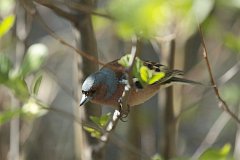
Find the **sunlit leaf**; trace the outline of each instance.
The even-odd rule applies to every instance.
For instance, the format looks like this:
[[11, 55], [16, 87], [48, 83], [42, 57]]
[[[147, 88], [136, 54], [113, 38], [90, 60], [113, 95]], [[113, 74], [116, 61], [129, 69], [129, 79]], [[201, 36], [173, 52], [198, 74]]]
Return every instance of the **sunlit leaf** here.
[[31, 46], [30, 46], [24, 59], [20, 69], [20, 74], [24, 77], [28, 75], [30, 73], [35, 71], [39, 69], [40, 67], [44, 62], [45, 61], [48, 54], [48, 50], [46, 46], [42, 44], [35, 44]]
[[231, 145], [230, 144], [226, 144], [220, 149], [211, 149], [207, 150], [205, 153], [204, 152], [202, 156], [201, 154], [200, 160], [233, 160], [233, 158], [230, 154], [231, 149]]
[[230, 153], [231, 149], [231, 144], [227, 143], [229, 144], [225, 144], [222, 148], [221, 147], [220, 154], [226, 156]]
[[5, 56], [7, 55], [0, 53], [0, 83], [3, 83], [7, 81], [8, 79], [9, 72], [12, 65], [8, 57]]
[[111, 113], [108, 113], [99, 117], [95, 116], [90, 116], [90, 119], [96, 124], [101, 127], [105, 127], [106, 125], [110, 119], [111, 115]]
[[95, 129], [90, 127], [84, 126], [83, 125], [84, 130], [85, 130], [89, 133], [90, 133], [91, 136], [95, 138], [100, 138], [101, 137], [101, 133]]
[[32, 93], [35, 95], [37, 95], [39, 90], [42, 79], [43, 76], [41, 75], [37, 75], [32, 84], [32, 88], [31, 86], [32, 89]]
[[126, 56], [121, 57], [118, 61], [118, 63], [125, 67], [129, 67], [130, 63], [130, 56], [132, 55], [129, 54], [124, 55]]
[[13, 118], [20, 115], [21, 113], [21, 109], [19, 108], [14, 110], [9, 110], [1, 112], [0, 113], [0, 125], [1, 125], [9, 121]]
[[100, 121], [100, 125], [101, 127], [105, 127], [109, 121], [111, 117], [111, 113], [107, 113], [107, 114], [101, 116]]
[[8, 81], [7, 81], [5, 85], [10, 89], [13, 91], [14, 95], [20, 99], [20, 100], [25, 101], [29, 98], [30, 95], [29, 92], [27, 85], [25, 81], [19, 77], [10, 77]]
[[155, 32], [158, 26], [164, 23], [169, 15], [170, 11], [168, 10], [167, 9], [166, 5], [166, 1], [162, 0], [129, 0], [127, 4], [126, 1], [122, 0], [115, 0], [117, 1], [112, 1], [109, 6], [109, 9], [112, 15], [116, 18], [116, 22], [117, 32], [123, 37], [128, 38], [135, 34], [139, 35], [140, 36], [147, 37], [152, 36]]
[[152, 160], [163, 160], [159, 154], [155, 154], [151, 159]]
[[0, 22], [0, 38], [6, 34], [12, 27], [15, 21], [15, 16], [14, 15], [11, 15], [7, 16], [7, 17], [3, 19], [4, 20]]

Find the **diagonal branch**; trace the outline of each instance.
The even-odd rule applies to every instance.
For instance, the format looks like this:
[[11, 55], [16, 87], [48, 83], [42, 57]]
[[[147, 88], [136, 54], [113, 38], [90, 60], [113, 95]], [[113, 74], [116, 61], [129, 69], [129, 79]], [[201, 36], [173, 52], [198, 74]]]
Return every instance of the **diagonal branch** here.
[[60, 43], [74, 50], [75, 52], [91, 61], [97, 63], [101, 65], [106, 65], [102, 62], [101, 62], [94, 57], [89, 54], [78, 49], [63, 39], [54, 32], [47, 24], [41, 16], [36, 8], [32, 8], [35, 6], [31, 6], [30, 10], [28, 7], [29, 7], [29, 6], [25, 4], [23, 4], [24, 7], [29, 14], [36, 18], [46, 31], [47, 33], [48, 31], [49, 35], [55, 39]]
[[105, 134], [104, 132], [100, 138], [100, 140], [104, 143], [99, 144], [96, 149], [100, 149], [105, 146], [105, 145], [109, 140], [111, 132], [112, 133], [116, 126], [120, 118], [121, 121], [123, 119], [122, 114], [121, 112], [123, 112], [123, 114], [127, 116], [127, 115], [129, 111], [127, 101], [128, 103], [128, 98], [131, 92], [131, 88], [133, 83], [132, 78], [132, 69], [136, 56], [139, 52], [140, 46], [140, 42], [139, 42], [136, 37], [133, 41], [134, 42], [134, 46], [132, 48], [131, 54], [131, 58], [129, 64], [129, 68], [126, 69], [125, 72], [127, 79], [127, 80], [124, 91], [122, 95], [120, 104], [118, 105], [121, 105], [121, 111], [119, 111], [120, 110], [115, 110], [111, 120], [110, 120], [105, 129]]
[[125, 86], [124, 91], [122, 95], [120, 105], [121, 105], [121, 109], [124, 114], [127, 113], [127, 115], [129, 111], [128, 100], [129, 96], [131, 93], [131, 88], [133, 85], [133, 78], [132, 71], [134, 64], [135, 59], [137, 55], [138, 54], [140, 49], [140, 44], [141, 46], [140, 42], [137, 37], [134, 37], [133, 40], [134, 45], [133, 46], [131, 52], [131, 56], [129, 62], [129, 66], [130, 67], [126, 68], [125, 73], [124, 73], [127, 80]]
[[83, 13], [90, 14], [98, 16], [112, 20], [113, 20], [113, 17], [110, 15], [103, 13], [95, 11], [94, 9], [88, 6], [78, 3], [77, 3], [73, 1], [70, 2], [72, 3], [67, 3], [65, 2], [66, 4], [69, 8], [77, 10]]
[[219, 102], [218, 104], [219, 108], [220, 108], [226, 112], [239, 124], [240, 124], [240, 120], [230, 109], [228, 105], [222, 98], [220, 95], [219, 91], [214, 78], [213, 75], [210, 64], [208, 57], [208, 53], [205, 42], [203, 37], [203, 33], [200, 24], [198, 27], [202, 42], [202, 46], [204, 51], [203, 54], [204, 60], [205, 58], [206, 63], [210, 78], [211, 82], [212, 86], [213, 84], [213, 89], [217, 98]]
[[78, 17], [75, 15], [63, 10], [63, 9], [60, 8], [48, 1], [44, 0], [36, 0], [34, 1], [50, 9], [56, 14], [61, 17], [68, 20], [69, 21], [71, 21], [73, 23], [77, 23], [78, 21]]

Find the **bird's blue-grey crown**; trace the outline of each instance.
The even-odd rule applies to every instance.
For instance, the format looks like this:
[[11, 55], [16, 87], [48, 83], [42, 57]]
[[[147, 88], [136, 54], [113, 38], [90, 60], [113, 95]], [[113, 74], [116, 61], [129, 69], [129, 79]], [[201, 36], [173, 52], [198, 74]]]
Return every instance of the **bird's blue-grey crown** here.
[[110, 69], [108, 68], [103, 68], [99, 71], [94, 73], [87, 77], [82, 86], [82, 91], [90, 91], [93, 87], [97, 87], [99, 85], [106, 85], [107, 87], [107, 92], [106, 97], [109, 97], [116, 91], [117, 87], [118, 80], [115, 73]]

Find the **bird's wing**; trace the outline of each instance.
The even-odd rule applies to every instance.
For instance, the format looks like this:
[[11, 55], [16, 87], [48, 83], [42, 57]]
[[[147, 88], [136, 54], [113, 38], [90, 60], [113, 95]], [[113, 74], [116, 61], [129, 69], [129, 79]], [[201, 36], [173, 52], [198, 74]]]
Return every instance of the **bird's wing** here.
[[162, 83], [163, 83], [170, 80], [174, 77], [177, 76], [181, 76], [183, 75], [183, 71], [179, 70], [172, 70], [170, 69], [166, 66], [156, 62], [148, 61], [143, 61], [143, 65], [147, 67], [148, 69], [152, 71], [152, 77], [156, 76], [154, 75], [162, 74], [162, 76], [159, 76], [161, 77], [155, 79], [151, 84]]
[[[134, 80], [135, 86], [140, 89], [145, 87], [143, 86], [148, 85], [152, 85], [152, 84], [168, 82], [173, 77], [183, 75], [183, 72], [179, 70], [172, 70], [170, 69], [166, 66], [156, 62], [148, 61], [141, 60], [140, 58], [136, 57], [132, 72]], [[127, 78], [123, 75], [127, 66], [128, 68], [130, 57], [132, 55], [127, 54], [121, 58], [110, 62], [103, 66], [103, 68], [106, 67], [110, 68], [115, 71], [116, 75], [119, 80], [124, 80]]]

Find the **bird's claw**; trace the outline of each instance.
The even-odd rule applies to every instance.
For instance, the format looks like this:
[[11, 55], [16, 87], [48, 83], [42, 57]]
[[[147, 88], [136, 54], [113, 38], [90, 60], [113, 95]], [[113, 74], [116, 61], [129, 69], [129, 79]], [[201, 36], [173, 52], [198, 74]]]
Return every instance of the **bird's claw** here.
[[130, 111], [130, 107], [128, 106], [127, 105], [127, 110], [123, 110], [123, 108], [121, 104], [119, 107], [119, 111], [120, 113], [119, 118], [122, 122], [126, 122], [127, 121], [126, 118], [127, 118]]

